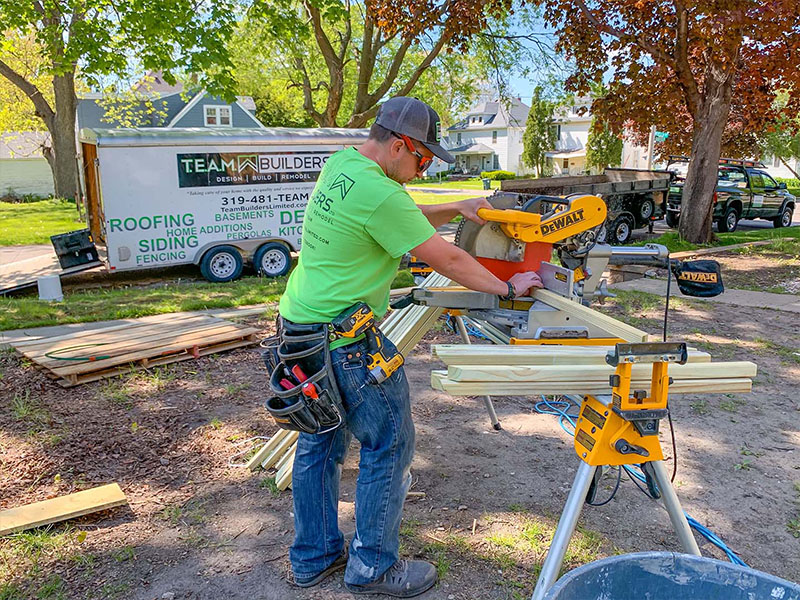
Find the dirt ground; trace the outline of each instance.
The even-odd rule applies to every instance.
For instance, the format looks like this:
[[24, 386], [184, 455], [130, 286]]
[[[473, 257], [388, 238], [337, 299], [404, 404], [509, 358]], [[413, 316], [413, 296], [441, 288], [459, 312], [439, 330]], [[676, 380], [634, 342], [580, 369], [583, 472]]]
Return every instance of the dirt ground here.
[[[293, 589], [286, 581], [288, 547], [292, 537], [291, 492], [274, 493], [268, 473], [254, 473], [229, 464], [255, 434], [269, 436], [277, 430], [261, 406], [265, 377], [256, 349], [244, 349], [64, 391], [12, 352], [1, 353], [0, 428], [0, 509], [117, 481], [128, 496], [128, 506], [0, 540], [0, 598], [239, 599], [350, 599], [339, 574], [312, 590]], [[493, 432], [480, 398], [456, 398], [429, 388], [430, 369], [443, 367], [430, 353], [431, 344], [457, 342], [444, 327], [436, 326], [407, 360], [417, 436], [413, 491], [425, 493], [407, 501], [402, 530], [402, 553], [436, 562], [442, 579], [423, 600], [528, 599], [578, 464], [570, 439], [554, 417], [534, 412], [535, 397], [507, 397], [494, 400], [504, 430]], [[670, 336], [711, 352], [716, 360], [754, 360], [760, 368], [752, 394], [673, 396], [671, 405], [678, 450], [676, 488], [686, 512], [716, 533], [752, 567], [800, 582], [800, 321], [796, 314], [674, 300]], [[568, 568], [610, 554], [650, 550], [680, 550], [664, 510], [624, 478], [616, 497], [604, 507], [585, 507], [566, 561]], [[653, 298], [631, 293], [603, 309], [654, 333], [660, 331], [661, 307]], [[340, 511], [342, 531], [352, 533], [357, 450], [354, 444], [344, 470]], [[667, 427], [662, 437], [669, 470], [675, 464]], [[704, 556], [725, 558], [717, 548], [699, 538]], [[607, 479], [600, 494], [610, 493], [614, 479]], [[272, 324], [259, 322], [266, 336]]]

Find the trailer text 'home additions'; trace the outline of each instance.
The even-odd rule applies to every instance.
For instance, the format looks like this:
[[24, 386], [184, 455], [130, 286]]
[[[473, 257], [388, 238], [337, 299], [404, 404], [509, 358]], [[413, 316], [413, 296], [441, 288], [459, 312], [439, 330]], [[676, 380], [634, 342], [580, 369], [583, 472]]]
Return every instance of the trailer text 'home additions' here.
[[109, 130], [83, 129], [80, 137], [90, 230], [95, 241], [105, 248], [110, 271], [161, 267], [192, 263], [200, 265], [202, 274], [211, 281], [228, 281], [240, 277], [245, 262], [251, 262], [257, 271], [268, 276], [279, 276], [288, 272], [291, 262], [290, 252], [300, 250], [303, 217], [308, 198], [327, 159], [339, 149], [363, 143], [367, 130], [277, 128], [273, 129], [212, 131], [197, 129], [170, 130], [126, 129]]

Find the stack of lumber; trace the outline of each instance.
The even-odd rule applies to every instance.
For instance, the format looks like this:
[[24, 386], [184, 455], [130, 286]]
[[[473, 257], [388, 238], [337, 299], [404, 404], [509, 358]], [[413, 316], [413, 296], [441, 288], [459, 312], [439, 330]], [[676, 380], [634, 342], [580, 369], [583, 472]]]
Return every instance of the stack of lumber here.
[[284, 490], [291, 485], [292, 475], [292, 466], [296, 449], [296, 442], [299, 432], [279, 429], [277, 433], [268, 440], [249, 460], [246, 465], [251, 471], [259, 468], [268, 469], [272, 468], [276, 469], [275, 481], [278, 489]]
[[[433, 370], [430, 385], [435, 389], [455, 395], [527, 395], [610, 394], [609, 377], [616, 370], [605, 362], [605, 356], [613, 347], [447, 345], [433, 346], [433, 352], [448, 365], [447, 370]], [[757, 372], [757, 365], [748, 361], [725, 362], [712, 362], [709, 354], [691, 349], [687, 363], [683, 365], [673, 364], [669, 365], [669, 374], [673, 381], [669, 388], [670, 393], [746, 393], [751, 391], [753, 378]], [[638, 364], [633, 367], [632, 388], [649, 390], [652, 364]]]
[[[421, 306], [412, 304], [400, 310], [394, 311], [380, 324], [381, 330], [388, 339], [394, 343], [403, 356], [407, 355], [427, 332], [444, 311], [444, 308]], [[446, 277], [434, 272], [426, 278], [420, 287], [426, 288], [431, 287], [444, 287], [450, 285], [451, 281]]]
[[[401, 354], [406, 356], [426, 333], [443, 312], [442, 308], [411, 305], [400, 310], [394, 311], [381, 323], [380, 327], [386, 337], [396, 345]], [[276, 485], [282, 490], [291, 485], [291, 473], [296, 443], [297, 433], [280, 429], [250, 460], [247, 465], [252, 471], [260, 467], [266, 469], [277, 468]], [[449, 279], [434, 272], [428, 276], [420, 287], [441, 287], [451, 284]]]
[[186, 313], [179, 315], [163, 315], [93, 330], [76, 331], [68, 334], [11, 342], [12, 346], [63, 387], [70, 387], [140, 369], [194, 358], [256, 343], [256, 329], [207, 315]]

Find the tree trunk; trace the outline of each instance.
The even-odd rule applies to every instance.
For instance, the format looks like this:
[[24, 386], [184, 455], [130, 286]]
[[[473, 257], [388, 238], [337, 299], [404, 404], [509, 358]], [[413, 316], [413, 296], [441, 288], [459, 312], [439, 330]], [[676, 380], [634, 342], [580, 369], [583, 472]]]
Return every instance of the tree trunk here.
[[721, 149], [721, 139], [729, 116], [731, 104], [731, 85], [727, 81], [718, 83], [711, 81], [698, 115], [695, 119], [691, 155], [686, 179], [683, 187], [681, 216], [679, 226], [679, 233], [686, 240], [693, 243], [709, 243], [712, 237], [712, 222], [713, 202], [718, 180], [718, 168]]
[[793, 169], [785, 159], [781, 157], [780, 160], [789, 171], [793, 174], [795, 178], [800, 179], [800, 175]]
[[75, 199], [78, 194], [78, 186], [76, 138], [76, 106], [77, 102], [74, 85], [74, 71], [53, 77], [53, 82], [55, 98], [55, 112], [53, 125], [50, 129], [52, 140], [52, 160], [49, 160], [54, 178], [56, 196], [69, 199]]

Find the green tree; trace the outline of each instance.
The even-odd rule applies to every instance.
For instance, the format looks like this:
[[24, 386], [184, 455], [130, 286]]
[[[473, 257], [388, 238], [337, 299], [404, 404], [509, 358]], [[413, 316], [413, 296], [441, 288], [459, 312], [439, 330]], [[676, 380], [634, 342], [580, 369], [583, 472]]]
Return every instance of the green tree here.
[[609, 166], [618, 166], [622, 163], [623, 140], [612, 132], [606, 122], [601, 121], [593, 116], [587, 141], [586, 152], [586, 164], [589, 169], [594, 169], [600, 171]]
[[[789, 160], [800, 159], [800, 116], [794, 115], [789, 116], [781, 114], [775, 122], [767, 125], [759, 140], [759, 144], [762, 153], [777, 158], [793, 173], [796, 178], [800, 179], [800, 175], [789, 165]], [[783, 93], [777, 100], [776, 103], [781, 111], [788, 100], [787, 94]]]
[[540, 177], [547, 174], [546, 152], [554, 150], [557, 140], [557, 131], [553, 124], [556, 103], [545, 98], [541, 87], [537, 86], [534, 90], [531, 103], [531, 107], [526, 122], [526, 126], [523, 135], [523, 147], [522, 160], [525, 165], [534, 169], [536, 173]]
[[[445, 112], [468, 105], [476, 96], [479, 81], [487, 79], [476, 75], [489, 72], [490, 65], [472, 59], [480, 49], [478, 39], [490, 23], [502, 23], [510, 4], [507, 0], [434, 0], [426, 5], [412, 0], [256, 0], [249, 12], [247, 24], [248, 35], [256, 38], [249, 57], [243, 53], [245, 60], [260, 65], [273, 81], [263, 83], [258, 90], [248, 90], [249, 95], [281, 98], [295, 116], [296, 99], [280, 95], [281, 90], [294, 90], [300, 98], [302, 109], [318, 126], [365, 127], [375, 115], [380, 102], [392, 95], [416, 95], [431, 101], [437, 110]], [[244, 63], [237, 61], [237, 74]]]
[[101, 76], [128, 72], [132, 61], [145, 70], [162, 70], [166, 81], [174, 83], [174, 74], [183, 70], [202, 75], [201, 83], [211, 91], [232, 97], [233, 80], [225, 41], [231, 33], [234, 21], [234, 0], [171, 0], [167, 2], [142, 2], [102, 0], [0, 0], [0, 31], [7, 32], [4, 47], [8, 51], [8, 41], [32, 36], [35, 41], [46, 82], [52, 89], [51, 99], [41, 80], [16, 68], [6, 60], [0, 59], [0, 75], [21, 90], [34, 106], [36, 115], [51, 134], [53, 151], [46, 155], [53, 171], [56, 195], [73, 198], [77, 189], [75, 126], [77, 100], [76, 91], [76, 75], [79, 64], [81, 75], [89, 85], [97, 86]]

